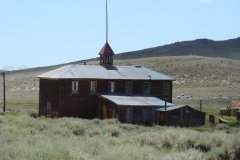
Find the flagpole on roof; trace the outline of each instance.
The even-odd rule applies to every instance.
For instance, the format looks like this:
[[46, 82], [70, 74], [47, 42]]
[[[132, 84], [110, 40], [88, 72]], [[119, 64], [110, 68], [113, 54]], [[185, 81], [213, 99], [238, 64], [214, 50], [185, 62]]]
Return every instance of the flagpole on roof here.
[[108, 4], [107, 0], [106, 1], [106, 42], [108, 42]]

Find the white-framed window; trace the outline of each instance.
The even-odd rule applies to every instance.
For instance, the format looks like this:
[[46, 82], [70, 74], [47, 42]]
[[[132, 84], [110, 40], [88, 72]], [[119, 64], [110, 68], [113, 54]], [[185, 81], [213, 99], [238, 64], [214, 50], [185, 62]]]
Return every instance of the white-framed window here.
[[126, 82], [126, 95], [132, 95], [132, 90], [133, 82]]
[[78, 94], [79, 89], [78, 88], [78, 81], [72, 81], [72, 94]]
[[90, 84], [90, 93], [96, 93], [97, 91], [97, 81], [91, 81]]
[[143, 94], [146, 95], [150, 95], [151, 86], [151, 82], [144, 82], [143, 85]]
[[115, 91], [115, 82], [111, 81], [110, 83], [109, 81], [109, 91], [110, 93], [114, 93]]
[[169, 96], [170, 94], [170, 83], [168, 82], [164, 82], [163, 85], [163, 95], [165, 96]]

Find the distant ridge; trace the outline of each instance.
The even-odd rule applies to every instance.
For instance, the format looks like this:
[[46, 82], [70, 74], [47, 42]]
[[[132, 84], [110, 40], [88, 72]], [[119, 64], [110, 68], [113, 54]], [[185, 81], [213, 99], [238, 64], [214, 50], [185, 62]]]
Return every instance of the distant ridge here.
[[115, 59], [123, 60], [124, 59], [133, 59], [151, 57], [172, 56], [186, 56], [193, 55], [211, 57], [216, 57], [232, 59], [236, 59], [240, 60], [240, 37], [238, 38], [220, 41], [215, 41], [207, 39], [198, 39], [191, 41], [187, 41], [177, 42], [170, 44], [157, 47], [151, 48], [135, 51], [128, 52], [117, 54], [115, 55]]
[[[238, 37], [238, 38], [220, 41], [216, 41], [207, 39], [198, 39], [190, 41], [175, 42], [175, 43], [165, 45], [146, 49], [115, 54], [114, 59], [117, 60], [123, 60], [134, 59], [154, 57], [158, 57], [179, 56], [198, 56], [211, 57], [224, 58], [236, 60], [240, 60], [240, 37]], [[38, 70], [45, 70], [47, 71], [51, 69], [55, 69], [65, 65], [71, 64], [75, 64], [84, 63], [85, 61], [89, 62], [98, 60], [100, 58], [94, 58], [90, 59], [80, 60], [76, 61], [67, 63], [48, 66], [39, 67], [31, 68], [23, 68], [19, 70], [8, 70], [6, 71], [14, 72], [20, 72], [23, 70], [28, 71], [33, 70], [37, 71]], [[0, 65], [0, 70], [6, 70], [7, 69], [3, 69]]]

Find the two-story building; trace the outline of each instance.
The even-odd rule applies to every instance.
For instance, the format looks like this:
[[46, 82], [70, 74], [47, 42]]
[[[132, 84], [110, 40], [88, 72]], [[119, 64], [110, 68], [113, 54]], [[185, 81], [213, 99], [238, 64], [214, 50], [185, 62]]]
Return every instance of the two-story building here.
[[[64, 117], [77, 117], [90, 119], [98, 117], [99, 118], [117, 118], [122, 122], [127, 122], [139, 124], [152, 124], [155, 120], [155, 109], [171, 104], [172, 100], [172, 84], [173, 78], [167, 75], [154, 71], [143, 66], [113, 66], [113, 57], [114, 53], [107, 41], [98, 55], [100, 55], [100, 65], [73, 64], [62, 67], [43, 74], [39, 76], [40, 80], [39, 105], [39, 114], [42, 115]], [[170, 103], [165, 103], [166, 101]]]

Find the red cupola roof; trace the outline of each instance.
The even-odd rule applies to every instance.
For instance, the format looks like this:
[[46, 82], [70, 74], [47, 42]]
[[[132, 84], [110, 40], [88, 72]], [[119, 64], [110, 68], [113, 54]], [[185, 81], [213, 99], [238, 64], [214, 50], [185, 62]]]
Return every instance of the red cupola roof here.
[[107, 41], [99, 53], [99, 55], [104, 56], [113, 56], [114, 54], [114, 53], [111, 47]]

